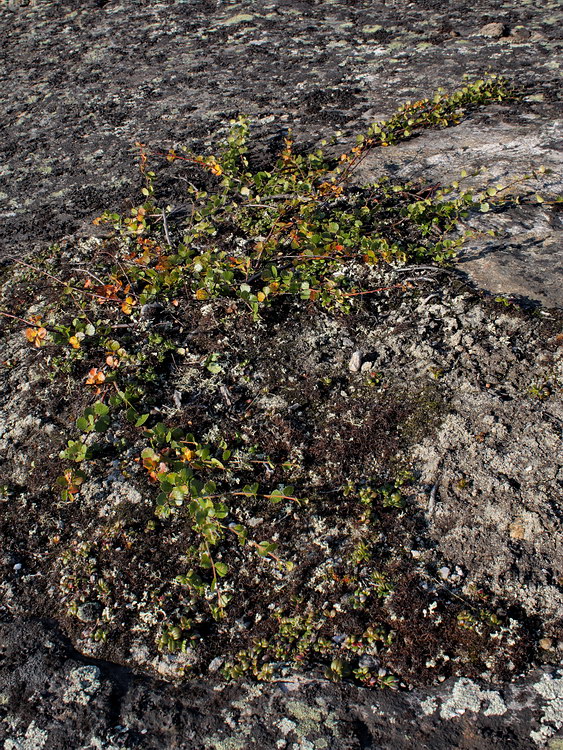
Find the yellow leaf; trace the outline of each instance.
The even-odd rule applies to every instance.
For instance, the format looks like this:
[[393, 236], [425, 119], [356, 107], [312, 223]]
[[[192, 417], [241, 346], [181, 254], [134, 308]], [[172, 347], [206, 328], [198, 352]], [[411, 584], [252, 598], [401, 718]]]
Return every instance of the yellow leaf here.
[[136, 303], [136, 302], [133, 297], [127, 296], [125, 300], [121, 303], [121, 308], [124, 313], [128, 315], [132, 313], [132, 308]]

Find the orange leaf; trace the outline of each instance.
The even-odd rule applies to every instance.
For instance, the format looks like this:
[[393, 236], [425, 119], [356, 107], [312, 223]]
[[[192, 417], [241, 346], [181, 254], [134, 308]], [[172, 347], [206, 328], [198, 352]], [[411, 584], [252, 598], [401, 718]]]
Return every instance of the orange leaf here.
[[119, 365], [119, 359], [112, 355], [113, 354], [109, 354], [106, 358], [106, 364], [110, 367], [114, 369], [118, 367]]
[[86, 384], [93, 385], [97, 385], [103, 383], [105, 380], [105, 375], [102, 371], [97, 368], [92, 368], [89, 372], [86, 380]]
[[40, 348], [47, 334], [47, 330], [43, 327], [37, 328], [27, 328], [25, 331], [25, 335], [27, 339], [30, 343], [33, 343], [35, 347]]

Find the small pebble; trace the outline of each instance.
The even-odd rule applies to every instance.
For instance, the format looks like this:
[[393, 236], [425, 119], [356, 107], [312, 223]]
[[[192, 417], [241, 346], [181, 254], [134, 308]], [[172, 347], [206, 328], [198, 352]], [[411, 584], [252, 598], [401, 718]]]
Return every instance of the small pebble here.
[[22, 569], [22, 564], [20, 563], [18, 563], [14, 565], [13, 568], [15, 571], [18, 571]]
[[216, 672], [220, 669], [224, 662], [224, 658], [220, 657], [215, 657], [210, 663], [208, 667], [208, 671], [212, 673]]
[[507, 31], [506, 26], [502, 23], [498, 22], [495, 22], [484, 25], [479, 31], [480, 35], [488, 38], [492, 38], [497, 39], [501, 37], [506, 35]]
[[142, 319], [149, 320], [155, 317], [162, 309], [162, 304], [155, 302], [142, 305], [140, 309], [140, 316]]
[[518, 27], [510, 31], [510, 37], [518, 41], [525, 41], [531, 38], [531, 32], [527, 29], [523, 27]]
[[359, 372], [361, 368], [362, 362], [362, 353], [360, 350], [356, 350], [352, 355], [348, 367], [350, 372]]
[[380, 661], [372, 656], [367, 654], [361, 656], [358, 663], [359, 667], [363, 668], [374, 669], [380, 667]]
[[229, 391], [225, 385], [221, 385], [219, 390], [222, 398], [226, 405], [230, 407], [232, 404], [232, 399], [231, 399]]

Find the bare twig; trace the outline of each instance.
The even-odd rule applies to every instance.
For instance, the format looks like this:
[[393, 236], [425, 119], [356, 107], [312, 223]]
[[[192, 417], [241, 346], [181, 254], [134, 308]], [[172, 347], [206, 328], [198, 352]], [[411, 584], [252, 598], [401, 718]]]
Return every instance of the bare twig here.
[[437, 293], [433, 293], [429, 295], [420, 303], [423, 305], [427, 304], [430, 300], [435, 298], [439, 298], [441, 296]]
[[430, 493], [427, 511], [428, 515], [431, 516], [433, 515], [435, 509], [436, 497], [439, 480], [438, 479], [433, 486]]
[[166, 241], [169, 247], [171, 246], [171, 242], [169, 234], [168, 225], [165, 210], [164, 208], [162, 211], [162, 219], [164, 232]]
[[397, 273], [408, 273], [420, 270], [438, 272], [454, 275], [456, 275], [456, 271], [437, 266], [421, 265], [417, 266], [407, 266], [400, 268], [392, 268]]
[[95, 280], [102, 286], [104, 286], [105, 282], [98, 277], [89, 270], [87, 269], [77, 268], [76, 271], [84, 273], [88, 275]]
[[24, 318], [2, 311], [0, 311], [0, 315], [12, 319], [25, 323], [28, 327], [33, 328], [43, 328], [46, 330], [53, 332], [58, 333], [57, 329], [47, 325], [33, 322], [29, 321]]
[[426, 276], [421, 276], [417, 277], [409, 277], [406, 279], [404, 279], [403, 283], [414, 282], [424, 281], [431, 282], [435, 282], [436, 280], [435, 278]]

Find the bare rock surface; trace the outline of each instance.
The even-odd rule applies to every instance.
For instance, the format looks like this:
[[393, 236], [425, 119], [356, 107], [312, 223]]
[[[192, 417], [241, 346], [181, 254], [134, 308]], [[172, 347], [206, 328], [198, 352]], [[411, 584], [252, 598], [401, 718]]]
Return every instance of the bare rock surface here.
[[[367, 182], [378, 174], [387, 173], [400, 180], [425, 178], [429, 185], [447, 185], [460, 179], [464, 170], [469, 176], [461, 181], [469, 188], [484, 184], [493, 189], [512, 184], [525, 175], [532, 175], [541, 167], [548, 172], [513, 187], [525, 200], [544, 193], [547, 201], [563, 192], [563, 157], [561, 151], [561, 119], [551, 119], [537, 113], [514, 116], [507, 107], [498, 106], [485, 113], [476, 113], [452, 131], [427, 133], [408, 142], [369, 154], [354, 177], [360, 183]], [[563, 227], [557, 205], [524, 205], [507, 210], [484, 214], [481, 219], [468, 222], [468, 228], [476, 231], [476, 236], [467, 242], [457, 260], [460, 269], [482, 288], [496, 294], [527, 298], [551, 306], [563, 306]], [[491, 229], [496, 233], [493, 238], [484, 233]]]
[[[213, 378], [182, 362], [162, 399], [171, 414], [183, 404], [191, 417], [229, 425], [231, 405], [254, 404], [249, 423], [321, 457], [328, 471], [351, 460], [348, 434], [365, 415], [356, 406], [373, 369], [394, 385], [407, 382], [409, 449], [419, 480], [404, 529], [388, 532], [407, 560], [408, 583], [390, 599], [386, 614], [401, 634], [387, 665], [435, 684], [395, 693], [326, 682], [316, 674], [290, 676], [273, 684], [224, 684], [212, 675], [217, 654], [210, 652], [209, 677], [169, 684], [193, 659], [156, 656], [148, 620], [136, 622], [137, 645], [122, 634], [106, 646], [91, 640], [100, 612], [88, 597], [71, 617], [61, 597], [62, 570], [54, 537], [73, 543], [82, 535], [106, 553], [106, 572], [114, 564], [105, 537], [125, 513], [151, 518], [152, 503], [118, 473], [90, 482], [83, 509], [52, 507], [48, 495], [54, 476], [40, 474], [45, 456], [57, 456], [70, 406], [49, 390], [49, 375], [24, 348], [20, 332], [3, 330], [0, 405], [0, 481], [17, 489], [1, 497], [0, 590], [0, 737], [4, 750], [47, 748], [362, 748], [562, 748], [563, 678], [559, 668], [563, 644], [563, 533], [561, 519], [561, 343], [559, 314], [541, 309], [535, 318], [507, 300], [491, 302], [433, 273], [406, 301], [372, 306], [366, 316], [352, 323], [299, 312], [285, 331], [271, 321], [259, 332], [219, 328], [212, 309], [189, 341], [199, 353], [211, 350], [226, 358], [228, 372]], [[139, 186], [135, 140], [163, 149], [182, 143], [205, 148], [239, 111], [252, 117], [257, 160], [277, 149], [288, 127], [309, 147], [339, 130], [343, 148], [372, 122], [390, 115], [398, 104], [491, 69], [511, 77], [523, 94], [520, 102], [474, 113], [456, 128], [428, 133], [369, 156], [357, 177], [363, 182], [385, 175], [444, 184], [485, 168], [475, 181], [505, 182], [544, 166], [549, 171], [517, 189], [548, 198], [543, 204], [487, 214], [470, 226], [477, 232], [458, 260], [458, 268], [484, 290], [553, 307], [561, 307], [561, 219], [548, 197], [561, 192], [560, 116], [560, 4], [481, 2], [280, 2], [37, 2], [3, 5], [1, 34], [0, 257], [24, 256], [57, 242], [84, 262], [99, 249], [91, 221], [105, 209], [126, 209]], [[454, 660], [440, 647], [448, 626], [434, 608], [483, 591], [502, 615], [501, 644], [461, 641]], [[376, 413], [367, 438], [362, 427], [355, 433], [354, 458], [374, 440], [385, 442], [396, 427], [394, 403]], [[118, 616], [130, 617], [136, 586], [149, 566], [134, 560], [121, 581], [125, 606]], [[315, 519], [327, 550], [343, 530]], [[182, 188], [171, 180], [162, 187], [171, 206], [182, 204]], [[286, 544], [299, 556], [306, 522], [302, 520]], [[248, 379], [232, 352], [244, 352], [258, 376]], [[284, 354], [283, 365], [271, 366], [271, 344]], [[57, 616], [74, 645], [50, 622], [36, 618]], [[483, 238], [478, 231], [494, 227], [497, 236]], [[464, 617], [461, 603], [451, 618]], [[381, 283], [399, 282], [391, 273]]]
[[227, 748], [327, 748], [347, 750], [375, 747], [385, 750], [408, 750], [413, 747], [437, 749], [494, 747], [527, 750], [531, 747], [557, 748], [563, 737], [563, 675], [559, 670], [539, 671], [502, 688], [465, 679], [451, 680], [436, 688], [408, 693], [375, 692], [349, 686], [340, 686], [303, 676], [264, 686], [190, 682], [179, 688], [136, 675], [125, 668], [85, 658], [75, 650], [53, 625], [45, 621], [22, 621], [16, 625], [0, 625], [0, 717], [0, 740], [6, 750], [55, 748], [65, 750], [93, 748], [177, 748], [181, 750]]

